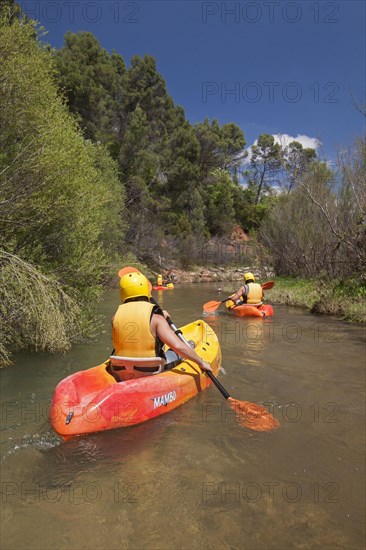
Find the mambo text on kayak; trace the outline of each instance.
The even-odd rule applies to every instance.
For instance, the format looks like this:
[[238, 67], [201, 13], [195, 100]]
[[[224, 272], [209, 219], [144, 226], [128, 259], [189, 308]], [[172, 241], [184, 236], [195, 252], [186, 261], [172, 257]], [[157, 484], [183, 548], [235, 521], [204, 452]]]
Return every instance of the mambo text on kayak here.
[[170, 392], [161, 396], [155, 397], [153, 398], [154, 404], [154, 409], [155, 409], [163, 405], [166, 406], [167, 404], [172, 402], [176, 400], [176, 390], [175, 392], [174, 390]]

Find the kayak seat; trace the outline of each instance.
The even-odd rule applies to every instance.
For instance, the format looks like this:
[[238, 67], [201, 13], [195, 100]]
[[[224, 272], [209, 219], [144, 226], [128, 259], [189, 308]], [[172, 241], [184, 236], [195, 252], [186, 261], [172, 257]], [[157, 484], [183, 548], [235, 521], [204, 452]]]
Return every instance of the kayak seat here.
[[166, 360], [160, 357], [144, 358], [135, 358], [111, 355], [110, 359], [110, 363], [114, 371], [125, 371], [129, 374], [136, 374], [136, 376], [138, 372], [138, 377], [143, 376], [148, 376], [152, 374], [158, 374], [164, 371], [164, 368], [166, 364]]

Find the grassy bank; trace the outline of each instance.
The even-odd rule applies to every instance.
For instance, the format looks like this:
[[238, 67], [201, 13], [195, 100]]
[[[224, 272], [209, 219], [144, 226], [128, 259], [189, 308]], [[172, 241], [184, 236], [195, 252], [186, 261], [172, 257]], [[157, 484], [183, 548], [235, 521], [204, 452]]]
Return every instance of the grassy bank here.
[[268, 300], [272, 303], [306, 307], [310, 309], [312, 313], [319, 313], [323, 314], [334, 315], [348, 321], [366, 323], [366, 286], [365, 281], [360, 281], [354, 278], [345, 281], [316, 279], [311, 280], [286, 277], [276, 277], [276, 285], [267, 295]]

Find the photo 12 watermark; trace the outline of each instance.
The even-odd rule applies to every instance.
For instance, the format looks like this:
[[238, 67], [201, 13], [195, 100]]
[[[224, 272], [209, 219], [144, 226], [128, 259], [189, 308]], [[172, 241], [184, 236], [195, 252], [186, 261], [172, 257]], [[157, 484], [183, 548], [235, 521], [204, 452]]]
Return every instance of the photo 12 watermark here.
[[[261, 403], [275, 419], [281, 423], [296, 424], [302, 422], [309, 424], [337, 424], [341, 422], [341, 410], [339, 405], [334, 402], [325, 402], [327, 403], [314, 402], [306, 404], [294, 401], [290, 401], [283, 404], [271, 401], [265, 401]], [[236, 418], [237, 413], [225, 401], [221, 402], [215, 401], [206, 401], [202, 404], [201, 411], [201, 422], [207, 424], [220, 422], [223, 423], [229, 422]], [[251, 421], [251, 417], [248, 413], [248, 425]], [[241, 413], [241, 419], [245, 413]]]
[[[116, 400], [110, 403], [107, 408], [102, 404], [95, 404], [91, 403], [81, 408], [78, 414], [75, 406], [67, 403], [58, 405], [50, 410], [50, 404], [46, 403], [12, 402], [3, 402], [1, 408], [1, 419], [3, 424], [18, 426], [20, 424], [29, 424], [49, 422], [64, 418], [67, 411], [69, 415], [73, 414], [86, 425], [92, 426], [108, 413], [111, 422], [110, 427], [115, 427], [133, 425], [139, 410], [138, 404], [130, 402], [122, 403]], [[294, 401], [287, 401], [283, 403], [269, 401], [260, 402], [273, 417], [280, 421], [292, 424], [302, 422], [320, 424], [338, 424], [341, 420], [341, 409], [338, 403], [332, 402], [321, 402], [301, 403]], [[181, 408], [176, 409], [176, 415], [183, 417], [184, 421], [201, 422], [205, 424], [221, 422], [225, 423], [234, 420], [237, 413], [224, 401], [205, 399], [201, 406], [199, 411], [189, 412], [189, 409]], [[168, 403], [176, 399], [176, 391], [152, 399], [152, 406], [164, 408]]]
[[202, 483], [201, 492], [201, 499], [203, 503], [218, 502], [225, 504], [257, 503], [263, 500], [273, 503], [278, 502], [297, 503], [304, 501], [315, 503], [324, 503], [335, 504], [339, 502], [339, 493], [340, 487], [336, 482], [328, 481], [321, 483], [317, 482], [304, 484], [297, 481], [282, 482], [278, 481], [257, 482], [253, 481], [243, 482], [216, 481], [218, 482], [206, 482]]
[[92, 504], [99, 502], [130, 503], [138, 503], [138, 496], [140, 488], [138, 484], [133, 482], [128, 482], [124, 483], [116, 482], [105, 486], [98, 482], [90, 482], [82, 483], [68, 482], [61, 484], [44, 485], [40, 483], [15, 482], [3, 480], [1, 484], [1, 500], [3, 504], [10, 504], [15, 502], [28, 503], [39, 503], [43, 501], [52, 504], [63, 502], [78, 505], [83, 503]]
[[111, 399], [106, 402], [96, 403], [92, 402], [82, 406], [67, 402], [54, 404], [29, 401], [13, 401], [3, 402], [1, 406], [1, 418], [3, 423], [9, 423], [12, 425], [31, 423], [56, 422], [61, 419], [66, 418], [66, 424], [69, 417], [72, 420], [81, 419], [84, 423], [92, 425], [98, 423], [102, 418], [109, 417], [111, 427], [134, 424], [140, 409], [137, 403], [129, 401], [123, 401], [116, 399]]
[[326, 1], [308, 1], [304, 2], [294, 1], [237, 1], [211, 2], [207, 1], [201, 3], [201, 22], [205, 24], [215, 23], [228, 24], [249, 24], [268, 23], [272, 24], [281, 23], [285, 23], [293, 25], [303, 21], [316, 24], [336, 24], [340, 22], [340, 5], [338, 2]]
[[[221, 321], [218, 323], [212, 323], [209, 330], [213, 330], [219, 338], [221, 344], [241, 344], [244, 350], [246, 345], [250, 346], [255, 343], [283, 343], [296, 344], [306, 339], [313, 344], [334, 344], [340, 342], [339, 334], [340, 328], [334, 323], [316, 322], [303, 326], [297, 322], [278, 322], [272, 319], [267, 323], [244, 323], [239, 320], [235, 321], [231, 319], [229, 322]], [[206, 315], [209, 321], [210, 315]]]
[[34, 0], [25, 0], [18, 3], [22, 10], [28, 17], [46, 24], [55, 24], [61, 22], [72, 24], [81, 20], [85, 23], [92, 24], [96, 24], [103, 21], [110, 24], [136, 24], [140, 22], [140, 3], [132, 1], [107, 0], [103, 1], [86, 1], [82, 0], [78, 1], [68, 0], [62, 1]]
[[253, 261], [255, 254], [258, 254], [258, 248], [250, 242], [233, 242], [229, 245], [226, 243], [218, 242], [208, 243], [206, 242], [197, 247], [197, 251], [193, 251], [194, 256], [199, 259], [202, 265], [209, 265], [207, 266], [216, 265], [221, 266], [224, 264], [249, 264]]
[[338, 104], [340, 100], [340, 87], [338, 83], [334, 81], [330, 81], [322, 82], [316, 81], [306, 84], [293, 81], [282, 82], [278, 81], [249, 81], [247, 82], [235, 81], [230, 82], [213, 80], [201, 82], [201, 99], [203, 103], [207, 103], [218, 102], [222, 104], [231, 103], [253, 103], [265, 102], [271, 104], [278, 102], [297, 104], [303, 101], [310, 101], [316, 104]]

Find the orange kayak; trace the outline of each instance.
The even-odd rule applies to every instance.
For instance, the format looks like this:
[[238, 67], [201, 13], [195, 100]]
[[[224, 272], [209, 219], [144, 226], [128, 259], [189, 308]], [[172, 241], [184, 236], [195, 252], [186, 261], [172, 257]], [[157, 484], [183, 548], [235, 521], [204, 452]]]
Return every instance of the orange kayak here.
[[272, 317], [274, 313], [272, 306], [268, 304], [264, 304], [258, 307], [250, 305], [242, 305], [234, 307], [229, 309], [235, 316], [242, 317], [246, 316], [253, 317]]
[[156, 290], [172, 290], [174, 287], [175, 286], [171, 287], [159, 285], [155, 285], [151, 287], [153, 288], [151, 289]]
[[[72, 374], [60, 382], [56, 387], [51, 406], [50, 419], [54, 430], [64, 438], [116, 428], [125, 427], [140, 423], [175, 409], [208, 387], [211, 383], [210, 379], [203, 373], [195, 363], [185, 360], [175, 367], [159, 374], [118, 382], [108, 371], [109, 359], [101, 365]], [[196, 353], [211, 365], [214, 375], [218, 374], [221, 362], [221, 351], [218, 339], [212, 328], [201, 319], [180, 328], [186, 339], [194, 341]]]

